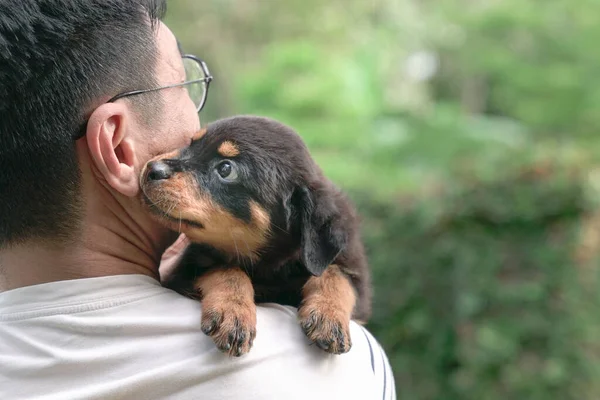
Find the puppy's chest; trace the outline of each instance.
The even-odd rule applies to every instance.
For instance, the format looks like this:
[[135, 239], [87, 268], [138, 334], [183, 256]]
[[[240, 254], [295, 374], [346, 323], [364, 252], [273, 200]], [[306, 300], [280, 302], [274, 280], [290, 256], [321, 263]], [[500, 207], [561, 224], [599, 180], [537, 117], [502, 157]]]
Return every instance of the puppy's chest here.
[[192, 243], [187, 250], [181, 262], [173, 275], [168, 287], [183, 293], [193, 292], [192, 286], [195, 279], [211, 270], [219, 268], [239, 267], [247, 273], [253, 285], [255, 293], [255, 299], [256, 303], [270, 302], [297, 307], [301, 300], [302, 288], [311, 275], [300, 260], [297, 253], [285, 255], [281, 254], [266, 254], [261, 260], [252, 263], [248, 262], [239, 263], [234, 259], [229, 258], [209, 247]]
[[309, 278], [310, 275], [305, 266], [298, 260], [290, 260], [286, 262], [278, 264], [260, 264], [250, 268], [246, 271], [252, 282], [255, 292], [255, 298], [256, 302], [272, 302], [297, 307], [301, 301], [302, 295], [302, 288]]

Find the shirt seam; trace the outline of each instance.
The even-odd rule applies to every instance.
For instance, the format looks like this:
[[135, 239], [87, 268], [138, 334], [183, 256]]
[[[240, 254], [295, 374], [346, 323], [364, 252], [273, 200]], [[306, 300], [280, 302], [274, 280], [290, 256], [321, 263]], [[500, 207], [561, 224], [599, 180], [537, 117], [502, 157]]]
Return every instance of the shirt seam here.
[[131, 294], [116, 297], [111, 299], [103, 298], [80, 303], [76, 302], [69, 302], [58, 305], [48, 306], [33, 310], [21, 311], [6, 313], [0, 313], [0, 321], [6, 322], [24, 320], [37, 318], [60, 314], [74, 314], [91, 311], [94, 311], [119, 306], [165, 294], [161, 293], [150, 294], [155, 288], [140, 292], [135, 296]]

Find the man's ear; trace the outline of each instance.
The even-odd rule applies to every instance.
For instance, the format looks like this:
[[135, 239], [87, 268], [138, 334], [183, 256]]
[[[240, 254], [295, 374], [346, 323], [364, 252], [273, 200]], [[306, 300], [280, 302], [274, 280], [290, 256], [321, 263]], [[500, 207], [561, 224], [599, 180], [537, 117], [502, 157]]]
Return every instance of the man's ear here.
[[339, 211], [335, 204], [325, 191], [312, 190], [306, 187], [298, 188], [294, 197], [295, 208], [298, 210], [301, 223], [301, 259], [310, 273], [316, 276], [320, 276], [346, 246], [347, 235], [342, 226]]
[[89, 118], [86, 133], [87, 146], [95, 167], [111, 187], [126, 196], [135, 196], [139, 189], [139, 184], [134, 170], [135, 160], [134, 142], [128, 135], [128, 124], [130, 116], [125, 105], [117, 103], [107, 103], [96, 108]]

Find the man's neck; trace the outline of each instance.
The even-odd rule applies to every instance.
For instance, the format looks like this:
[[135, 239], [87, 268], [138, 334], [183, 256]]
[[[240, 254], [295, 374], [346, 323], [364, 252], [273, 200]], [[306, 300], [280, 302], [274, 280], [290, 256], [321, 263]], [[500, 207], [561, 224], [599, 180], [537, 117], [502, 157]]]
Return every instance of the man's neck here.
[[177, 235], [158, 225], [141, 205], [140, 200], [134, 197], [123, 196], [111, 189], [98, 172], [91, 165], [86, 152], [82, 155], [82, 196], [85, 206], [84, 216], [81, 222], [82, 231], [77, 233], [71, 244], [51, 246], [32, 241], [0, 250], [0, 292], [21, 287], [57, 281], [127, 274], [141, 274], [159, 279], [158, 269], [162, 254], [176, 239]]
[[103, 239], [93, 240], [91, 236], [75, 245], [62, 247], [41, 245], [32, 243], [16, 246], [0, 252], [0, 292], [21, 287], [57, 281], [125, 274], [141, 274], [153, 277], [158, 280], [158, 255], [153, 255], [133, 243], [105, 233], [97, 235]]
[[162, 253], [175, 237], [147, 226], [142, 226], [137, 223], [138, 218], [121, 214], [122, 207], [114, 202], [104, 202], [103, 207], [93, 214], [95, 218], [83, 222], [85, 229], [72, 244], [50, 246], [35, 242], [25, 243], [0, 250], [0, 292], [21, 287], [57, 281], [127, 274], [143, 274], [159, 280], [158, 267]]

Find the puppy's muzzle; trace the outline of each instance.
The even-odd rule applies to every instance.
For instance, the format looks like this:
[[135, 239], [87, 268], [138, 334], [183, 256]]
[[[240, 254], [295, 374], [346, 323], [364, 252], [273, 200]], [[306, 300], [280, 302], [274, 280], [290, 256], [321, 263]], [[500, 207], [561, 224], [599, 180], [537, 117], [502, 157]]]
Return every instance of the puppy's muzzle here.
[[153, 161], [148, 163], [145, 173], [144, 181], [157, 181], [170, 179], [174, 173], [174, 169], [165, 162], [159, 160], [157, 161]]

